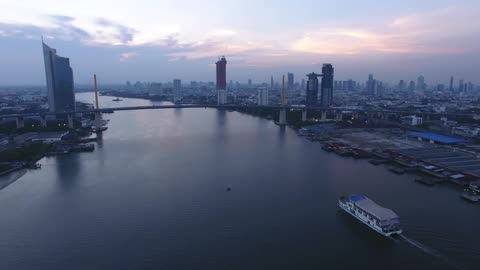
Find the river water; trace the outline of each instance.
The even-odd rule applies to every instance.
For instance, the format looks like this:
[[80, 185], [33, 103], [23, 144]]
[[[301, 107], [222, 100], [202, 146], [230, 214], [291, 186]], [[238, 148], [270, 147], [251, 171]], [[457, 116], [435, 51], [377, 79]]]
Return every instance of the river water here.
[[[0, 269], [352, 269], [477, 269], [480, 265], [480, 206], [461, 201], [458, 188], [447, 185], [430, 188], [414, 183], [411, 175], [395, 175], [382, 166], [375, 167], [366, 161], [344, 158], [322, 151], [320, 144], [305, 140], [289, 128], [281, 128], [271, 121], [235, 112], [228, 112], [211, 109], [169, 109], [163, 110], [125, 111], [104, 115], [111, 120], [95, 152], [43, 158], [41, 170], [32, 170], [0, 191]], [[386, 239], [337, 209], [337, 197], [346, 194], [362, 194], [399, 213], [406, 238]], [[101, 107], [149, 105], [151, 101], [131, 99], [113, 102], [111, 97], [101, 97]], [[77, 94], [77, 100], [93, 102], [92, 93]]]

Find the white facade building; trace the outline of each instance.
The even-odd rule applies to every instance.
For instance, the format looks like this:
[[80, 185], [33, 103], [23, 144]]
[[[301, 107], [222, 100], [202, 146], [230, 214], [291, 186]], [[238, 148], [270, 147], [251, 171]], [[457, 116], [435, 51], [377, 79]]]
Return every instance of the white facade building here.
[[268, 88], [264, 87], [260, 88], [258, 88], [257, 93], [257, 105], [261, 106], [265, 106], [269, 105], [269, 93]]
[[478, 127], [459, 126], [457, 126], [452, 128], [452, 134], [454, 135], [458, 135], [464, 137], [475, 137], [479, 136], [480, 132], [480, 128]]
[[401, 123], [406, 125], [417, 126], [422, 125], [423, 121], [423, 119], [422, 117], [418, 117], [414, 115], [410, 115], [412, 116], [406, 116], [401, 118]]
[[227, 103], [227, 91], [225, 90], [219, 89], [221, 90], [217, 90], [217, 105], [223, 105]]

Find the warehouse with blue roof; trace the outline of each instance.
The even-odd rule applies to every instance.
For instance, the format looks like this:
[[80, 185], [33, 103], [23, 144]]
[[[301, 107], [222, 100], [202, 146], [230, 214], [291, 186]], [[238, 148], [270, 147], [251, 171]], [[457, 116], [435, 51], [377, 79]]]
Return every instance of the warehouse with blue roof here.
[[409, 132], [408, 135], [412, 137], [415, 137], [420, 140], [426, 140], [430, 142], [431, 143], [442, 144], [447, 145], [461, 143], [465, 142], [465, 140], [459, 138], [451, 137], [434, 133], [424, 132]]

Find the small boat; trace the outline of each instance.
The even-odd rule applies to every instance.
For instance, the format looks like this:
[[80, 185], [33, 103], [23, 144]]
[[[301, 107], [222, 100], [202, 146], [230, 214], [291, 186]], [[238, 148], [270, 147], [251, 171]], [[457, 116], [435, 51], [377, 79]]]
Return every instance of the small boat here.
[[480, 194], [480, 184], [478, 183], [470, 183], [470, 186], [469, 184], [468, 189], [472, 191]]
[[435, 185], [436, 182], [437, 181], [431, 178], [416, 177], [414, 180], [415, 182], [423, 184], [428, 186], [432, 186]]
[[121, 99], [117, 97], [117, 98], [111, 100], [117, 102], [122, 101], [122, 99]]
[[479, 202], [480, 200], [480, 189], [478, 184], [476, 183], [471, 183], [464, 191], [461, 195], [461, 198], [473, 202]]
[[376, 159], [372, 159], [368, 161], [370, 162], [368, 163], [375, 165], [375, 166], [387, 163], [389, 161]]
[[375, 231], [385, 236], [389, 237], [393, 235], [400, 235], [403, 230], [399, 227], [400, 223], [399, 216], [394, 212], [391, 209], [385, 208], [377, 204], [373, 201], [365, 196], [355, 195], [350, 195], [348, 196], [344, 196], [339, 199], [338, 204], [340, 208], [354, 217]]
[[344, 147], [339, 147], [334, 150], [335, 153], [341, 156], [347, 157], [348, 156], [352, 156], [353, 154], [351, 150], [351, 149]]
[[476, 193], [468, 192], [464, 192], [461, 194], [461, 198], [462, 198], [471, 202], [479, 202], [480, 200], [480, 195]]
[[405, 170], [397, 168], [389, 168], [389, 171], [393, 172], [393, 173], [401, 175], [405, 173]]
[[335, 150], [334, 147], [333, 147], [329, 145], [326, 144], [321, 147], [321, 148], [326, 151], [329, 152], [333, 152]]

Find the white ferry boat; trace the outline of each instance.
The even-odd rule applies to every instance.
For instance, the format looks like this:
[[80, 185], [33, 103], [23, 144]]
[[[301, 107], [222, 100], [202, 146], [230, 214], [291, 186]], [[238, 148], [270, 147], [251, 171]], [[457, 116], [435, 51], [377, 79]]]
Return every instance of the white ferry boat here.
[[339, 198], [339, 207], [363, 223], [379, 233], [385, 236], [398, 235], [402, 233], [402, 231], [399, 226], [400, 224], [399, 218], [397, 214], [391, 210], [378, 205], [367, 197], [356, 195], [351, 195], [344, 197]]

